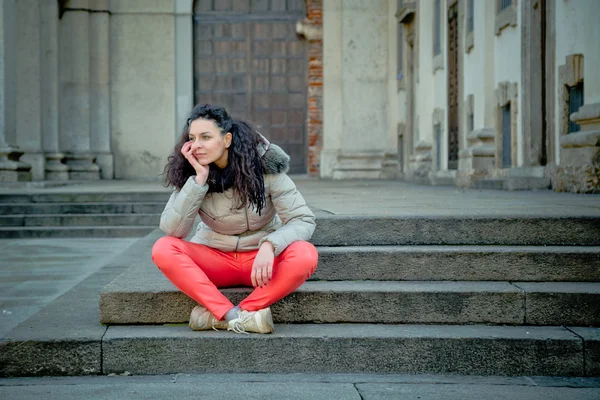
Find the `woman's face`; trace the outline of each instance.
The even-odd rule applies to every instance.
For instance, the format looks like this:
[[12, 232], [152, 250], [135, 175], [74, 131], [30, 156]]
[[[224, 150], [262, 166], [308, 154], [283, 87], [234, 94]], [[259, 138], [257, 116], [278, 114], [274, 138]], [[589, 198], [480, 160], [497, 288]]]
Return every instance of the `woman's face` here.
[[207, 165], [214, 162], [220, 168], [226, 168], [228, 160], [228, 153], [227, 148], [231, 145], [232, 133], [227, 133], [223, 136], [220, 130], [213, 120], [197, 119], [191, 122], [189, 132], [189, 140], [192, 144], [191, 151], [201, 165]]

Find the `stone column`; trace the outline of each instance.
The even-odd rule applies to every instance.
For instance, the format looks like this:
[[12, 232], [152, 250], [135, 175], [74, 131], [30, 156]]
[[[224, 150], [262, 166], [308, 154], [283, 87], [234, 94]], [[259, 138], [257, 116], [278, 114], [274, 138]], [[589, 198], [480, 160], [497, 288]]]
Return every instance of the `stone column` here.
[[90, 22], [90, 109], [91, 149], [96, 158], [96, 163], [100, 168], [102, 179], [114, 179], [114, 173], [113, 156], [111, 150], [110, 109], [109, 72], [109, 23], [108, 0], [96, 0], [90, 4], [96, 12], [89, 14]]
[[[483, 126], [474, 126], [472, 132], [467, 133], [467, 146], [459, 152], [459, 167], [456, 177], [456, 187], [473, 187], [476, 181], [490, 177], [495, 166], [496, 152], [496, 116], [497, 104], [494, 86], [494, 50], [484, 52], [481, 68], [484, 73], [483, 102], [478, 101], [478, 105], [473, 104], [473, 112], [484, 113]], [[494, 26], [496, 11], [496, 2], [484, 2], [475, 4], [479, 7], [485, 7], [485, 20], [483, 24], [487, 27]], [[487, 49], [494, 49], [494, 41], [495, 33], [493, 29], [482, 29], [474, 33], [483, 36], [480, 42]]]
[[24, 153], [21, 160], [31, 165], [32, 179], [37, 181], [44, 180], [45, 174], [45, 158], [42, 150], [41, 111], [41, 97], [40, 22], [40, 2], [36, 0], [16, 0], [16, 48], [16, 59], [16, 143]]
[[31, 166], [18, 160], [23, 153], [8, 143], [15, 143], [16, 139], [16, 45], [16, 6], [14, 0], [3, 0], [0, 4], [0, 182], [9, 181], [26, 181], [31, 180]]
[[41, 119], [42, 147], [45, 154], [45, 179], [52, 181], [64, 181], [69, 180], [68, 167], [61, 162], [65, 156], [59, 149], [59, 108], [58, 57], [59, 53], [58, 40], [58, 2], [44, 1], [40, 3], [40, 34], [41, 74]]
[[68, 4], [70, 8], [65, 10], [59, 27], [60, 64], [60, 139], [61, 147], [66, 153], [67, 164], [70, 168], [69, 177], [73, 180], [100, 179], [99, 168], [94, 162], [96, 157], [91, 153], [90, 104], [90, 51], [89, 4], [87, 0], [71, 0]]
[[174, 141], [182, 134], [186, 121], [187, 117], [194, 105], [193, 80], [193, 67], [194, 63], [193, 52], [193, 0], [175, 0], [174, 6], [175, 16], [175, 39], [176, 75], [175, 79], [176, 89], [175, 116], [175, 128]]
[[369, 2], [354, 0], [334, 0], [325, 2], [323, 7], [324, 47], [324, 98], [324, 143], [321, 161], [321, 176], [337, 179], [356, 178], [382, 178], [384, 174], [384, 162], [388, 139], [389, 110], [388, 101], [388, 3], [383, 1]]

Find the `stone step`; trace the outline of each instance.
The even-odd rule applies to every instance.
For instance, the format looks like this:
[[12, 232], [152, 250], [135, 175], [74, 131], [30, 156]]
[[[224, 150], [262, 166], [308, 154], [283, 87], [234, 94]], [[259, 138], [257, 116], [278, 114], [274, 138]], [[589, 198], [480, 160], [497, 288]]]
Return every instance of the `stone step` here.
[[[553, 283], [465, 282], [441, 282], [345, 281], [323, 282], [307, 282], [294, 292], [272, 306], [274, 321], [282, 323], [346, 323], [488, 324], [600, 326], [600, 283]], [[100, 314], [102, 324], [154, 324], [187, 322], [195, 302], [177, 289], [164, 279], [157, 279], [155, 285], [139, 284], [148, 282], [139, 279], [135, 283], [126, 272], [101, 291], [100, 299]], [[251, 292], [251, 288], [232, 288], [221, 291], [236, 305]], [[126, 283], [130, 284], [128, 290], [121, 289]]]
[[111, 214], [144, 213], [162, 213], [165, 203], [143, 202], [135, 202], [93, 203], [8, 203], [0, 204], [0, 215], [32, 215], [49, 214], [53, 215], [58, 214], [99, 214], [104, 213]]
[[194, 332], [186, 326], [110, 326], [102, 339], [102, 374], [123, 374], [226, 373], [302, 373], [422, 373], [426, 374], [443, 373], [471, 375], [586, 376], [584, 357], [598, 356], [598, 341], [589, 343], [568, 329], [561, 327], [448, 326], [355, 324], [311, 324], [291, 325], [279, 324], [272, 335], [244, 335], [221, 331]]
[[68, 226], [158, 226], [160, 219], [160, 213], [110, 214], [72, 214], [24, 215], [0, 216], [0, 226], [19, 226], [32, 227], [36, 226], [40, 227], [59, 226], [67, 227]]
[[57, 227], [53, 226], [47, 227], [17, 227], [12, 226], [8, 227], [0, 227], [0, 239], [30, 238], [71, 238], [75, 237], [98, 238], [137, 237], [143, 237], [155, 230], [155, 226], [87, 226], [65, 227]]
[[[459, 216], [451, 217], [429, 216], [398, 217], [390, 216], [357, 216], [327, 215], [318, 218], [317, 227], [311, 241], [317, 246], [359, 246], [382, 245], [572, 245], [600, 246], [600, 217], [489, 217]], [[165, 203], [123, 202], [125, 203], [42, 203], [20, 204], [10, 203], [0, 204], [0, 216], [53, 214], [135, 214], [162, 213]]]
[[311, 280], [412, 280], [423, 281], [427, 280], [468, 281], [549, 281], [600, 282], [600, 247], [594, 246], [409, 246], [355, 246], [333, 247], [318, 247], [319, 257], [319, 265]]
[[159, 202], [164, 204], [169, 200], [170, 192], [141, 192], [104, 192], [82, 193], [53, 193], [31, 194], [0, 194], [0, 203], [86, 203], [117, 202]]
[[494, 216], [413, 216], [409, 217], [397, 216], [356, 216], [331, 215], [317, 219], [317, 227], [311, 241], [318, 246], [355, 246], [378, 245], [549, 245], [577, 245], [596, 246], [600, 245], [600, 217], [571, 217], [515, 216], [498, 217]]

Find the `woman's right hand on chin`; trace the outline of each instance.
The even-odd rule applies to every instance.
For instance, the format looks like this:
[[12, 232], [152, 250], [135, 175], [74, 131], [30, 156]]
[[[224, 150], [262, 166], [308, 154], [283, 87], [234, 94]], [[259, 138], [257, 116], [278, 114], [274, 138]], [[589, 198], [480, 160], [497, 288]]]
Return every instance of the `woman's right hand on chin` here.
[[209, 169], [209, 165], [201, 165], [196, 158], [192, 153], [192, 142], [188, 140], [182, 147], [181, 152], [188, 161], [192, 166], [196, 172], [196, 176], [195, 180], [197, 184], [201, 185], [205, 185], [208, 177]]

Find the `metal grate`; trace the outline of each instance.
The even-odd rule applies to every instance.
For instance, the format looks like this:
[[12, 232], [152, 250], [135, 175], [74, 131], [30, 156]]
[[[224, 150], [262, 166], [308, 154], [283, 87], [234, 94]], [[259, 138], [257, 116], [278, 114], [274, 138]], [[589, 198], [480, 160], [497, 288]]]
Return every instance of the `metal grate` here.
[[503, 11], [505, 9], [511, 6], [512, 4], [512, 0], [500, 0], [499, 7], [499, 11]]
[[508, 104], [502, 107], [502, 167], [506, 168], [510, 168], [512, 166], [511, 149], [512, 148], [511, 127], [512, 123], [511, 118], [511, 106], [509, 102]]
[[434, 19], [434, 56], [441, 53], [441, 0], [435, 0]]
[[[573, 113], [578, 111], [583, 104], [584, 100], [584, 89], [583, 82], [579, 82], [576, 86], [569, 87], [569, 116]], [[568, 133], [572, 133], [580, 131], [580, 127], [577, 123], [573, 122], [569, 119], [569, 129]]]

